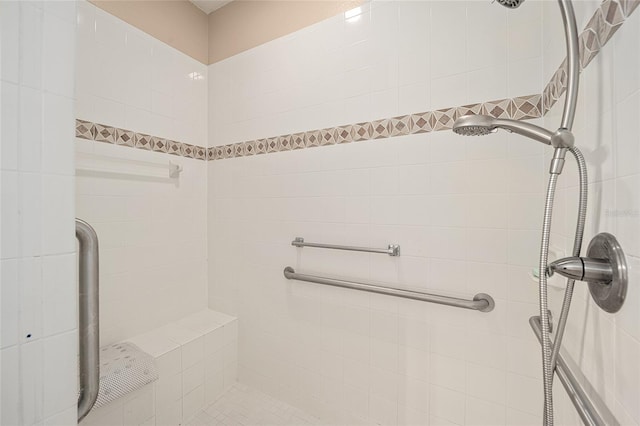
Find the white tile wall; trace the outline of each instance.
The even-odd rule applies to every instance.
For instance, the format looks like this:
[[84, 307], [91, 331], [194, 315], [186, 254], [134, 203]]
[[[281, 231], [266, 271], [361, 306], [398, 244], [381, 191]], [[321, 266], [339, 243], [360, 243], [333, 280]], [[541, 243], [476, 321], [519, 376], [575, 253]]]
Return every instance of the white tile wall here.
[[[241, 379], [332, 422], [464, 424], [538, 424], [541, 399], [537, 347], [525, 320], [538, 310], [529, 268], [535, 264], [539, 214], [547, 161], [541, 147], [502, 134], [473, 142], [444, 132], [364, 143], [206, 163], [176, 158], [185, 168], [179, 184], [86, 177], [77, 179], [78, 209], [98, 230], [103, 246], [103, 344], [142, 332], [204, 307], [209, 266], [209, 305], [240, 316], [239, 354]], [[84, 2], [78, 3], [77, 117], [191, 143], [209, 146], [538, 91], [562, 59], [562, 32], [554, 3], [530, 1], [512, 13], [482, 2], [376, 2], [363, 5], [360, 14], [346, 21], [341, 15], [207, 68]], [[72, 274], [73, 162], [69, 162], [72, 119], [75, 2], [21, 4], [3, 3], [2, 24], [2, 424], [65, 424], [75, 415], [75, 320], [68, 316], [75, 306]], [[589, 161], [592, 190], [588, 237], [604, 230], [616, 233], [627, 251], [632, 280], [640, 269], [638, 138], [640, 56], [637, 12], [583, 75], [581, 105], [575, 131]], [[627, 304], [615, 317], [598, 312], [578, 287], [566, 343], [623, 424], [638, 424], [640, 299], [631, 287]], [[119, 412], [123, 423], [146, 421], [136, 408], [152, 397], [166, 402], [156, 414], [170, 424], [196, 412], [229, 380], [203, 362], [209, 352], [230, 361], [235, 351], [219, 349], [215, 339], [185, 340], [181, 351], [167, 351], [159, 364], [167, 374], [166, 393], [142, 393]], [[401, 284], [468, 296], [484, 290], [496, 297], [496, 311], [485, 314], [284, 280], [280, 273], [286, 264], [305, 271]], [[395, 241], [404, 247], [401, 258], [295, 249], [288, 244], [298, 234], [312, 240], [379, 246]], [[575, 200], [574, 171], [569, 166], [562, 183], [553, 246], [568, 252]], [[160, 158], [159, 154], [78, 141], [76, 149], [143, 159]], [[579, 424], [574, 412], [558, 388], [558, 415], [566, 424]], [[575, 2], [580, 25], [585, 23], [599, 2]], [[558, 121], [560, 101], [544, 122], [549, 126]], [[193, 389], [178, 400], [171, 388]], [[552, 289], [553, 307], [558, 308], [561, 292]], [[141, 317], [139, 306], [154, 306]]]
[[[172, 162], [184, 167], [180, 177], [175, 181], [97, 174], [76, 176], [77, 215], [90, 223], [97, 231], [101, 246], [101, 341], [103, 345], [113, 343], [158, 327], [206, 307], [207, 250], [206, 245], [206, 164], [202, 161], [76, 139], [76, 151], [153, 162]], [[83, 0], [78, 7], [78, 55], [84, 59], [78, 65], [77, 117], [109, 125], [201, 146], [206, 145], [207, 71], [205, 66]], [[144, 306], [144, 315], [140, 315], [140, 308]]]
[[[210, 306], [239, 315], [240, 326], [240, 380], [284, 399], [333, 424], [358, 422], [390, 424], [414, 422], [418, 419], [465, 424], [477, 418], [497, 425], [538, 416], [538, 406], [529, 402], [530, 392], [539, 392], [539, 356], [523, 362], [515, 352], [507, 364], [507, 347], [537, 348], [526, 320], [537, 311], [535, 283], [528, 276], [536, 262], [535, 237], [533, 251], [519, 241], [537, 230], [539, 216], [523, 217], [505, 208], [509, 200], [527, 197], [540, 200], [545, 169], [542, 154], [514, 158], [506, 149], [493, 153], [491, 160], [475, 159], [475, 148], [443, 132], [386, 140], [214, 162], [209, 165], [210, 269]], [[467, 297], [482, 291], [493, 295], [498, 306], [490, 315], [285, 280], [281, 270], [288, 265], [305, 272], [404, 285]], [[315, 241], [382, 247], [389, 243], [401, 243], [402, 257], [390, 258], [386, 256], [292, 248], [289, 243], [296, 235]], [[514, 175], [510, 185], [496, 185], [495, 170]], [[483, 212], [483, 201], [504, 206], [502, 210]], [[493, 137], [498, 142], [523, 143], [522, 139]], [[451, 158], [445, 147], [450, 142], [458, 157]], [[527, 172], [510, 165], [513, 160]], [[474, 218], [476, 212], [486, 220]]]
[[[521, 9], [512, 13], [498, 6], [475, 1], [451, 1], [387, 2], [363, 3], [360, 14], [346, 19], [340, 15], [209, 66], [209, 146], [213, 146], [357, 122], [505, 97], [527, 95], [540, 90], [542, 66], [542, 1], [530, 1], [526, 11]], [[521, 32], [513, 42], [523, 41], [515, 48], [507, 31], [516, 32]]]
[[[177, 180], [159, 179], [129, 176], [79, 174], [76, 178], [77, 204], [77, 215], [91, 224], [96, 230], [100, 243], [101, 266], [100, 270], [101, 288], [101, 344], [106, 345], [158, 327], [206, 307], [207, 248], [206, 243], [206, 166], [203, 161], [172, 156], [170, 161], [184, 168]], [[168, 162], [167, 154], [163, 154], [76, 139], [77, 152], [87, 152], [121, 158], [157, 162]], [[140, 308], [144, 306], [144, 315], [140, 315]]]
[[[621, 424], [634, 425], [640, 424], [640, 415], [637, 402], [640, 397], [640, 374], [637, 368], [640, 351], [640, 325], [638, 293], [635, 289], [640, 269], [639, 249], [640, 241], [640, 173], [640, 154], [638, 150], [640, 107], [639, 58], [640, 52], [640, 16], [636, 10], [582, 74], [581, 89], [575, 127], [576, 145], [582, 149], [589, 167], [590, 195], [585, 247], [593, 236], [600, 232], [611, 232], [618, 238], [627, 256], [630, 282], [628, 297], [620, 312], [612, 315], [599, 310], [581, 286], [577, 290], [568, 327], [565, 346], [582, 367], [591, 382], [602, 396]], [[558, 195], [563, 202], [565, 212], [558, 218], [557, 235], [551, 243], [570, 253], [575, 222], [576, 189], [577, 175], [573, 165], [562, 178], [564, 188]], [[594, 10], [598, 2], [577, 2], [578, 25], [586, 23], [586, 10]], [[544, 120], [549, 128], [558, 124], [562, 110], [562, 98]], [[566, 416], [565, 421], [573, 424], [579, 421], [570, 403], [558, 404]], [[559, 63], [555, 54], [545, 52], [545, 69], [550, 69], [553, 61]], [[550, 11], [545, 13], [545, 29], [552, 33], [554, 24], [547, 21], [547, 15], [553, 14], [553, 5], [549, 4]], [[562, 292], [552, 291], [553, 306], [560, 307]], [[565, 392], [560, 388], [558, 394]]]
[[73, 141], [74, 122], [75, 30], [76, 6], [74, 2], [4, 2], [1, 15], [2, 67], [0, 72], [2, 97], [1, 140], [0, 151], [2, 174], [2, 206], [1, 217], [2, 241], [0, 252], [2, 275], [1, 284], [0, 381], [2, 385], [0, 401], [0, 423], [8, 425], [56, 424], [74, 424], [76, 417], [77, 385], [77, 343], [74, 228]]
[[[214, 162], [209, 165], [209, 306], [240, 316], [240, 379], [301, 407], [329, 423], [539, 424], [542, 398], [538, 347], [526, 320], [538, 312], [536, 282], [529, 277], [536, 262], [548, 156], [540, 145], [499, 133], [481, 140], [458, 138], [447, 132]], [[364, 6], [360, 20], [344, 21], [341, 16], [210, 66], [210, 146], [409, 112], [540, 91], [563, 57], [561, 22], [555, 2], [528, 2], [514, 12], [479, 2], [376, 2]], [[575, 131], [589, 161], [592, 184], [588, 238], [600, 231], [615, 231], [628, 252], [632, 276], [637, 275], [638, 218], [637, 187], [638, 140], [637, 32], [639, 16], [634, 17], [583, 75], [581, 107]], [[638, 374], [631, 362], [637, 352], [639, 321], [633, 290], [627, 306], [617, 316], [604, 315], [589, 305], [584, 289], [578, 287], [566, 343], [624, 424], [637, 424]], [[285, 280], [281, 270], [288, 265], [305, 272], [407, 285], [467, 296], [483, 290], [496, 297], [497, 307], [490, 315]], [[569, 252], [575, 207], [574, 169], [570, 165], [562, 179], [552, 245], [559, 256]], [[325, 242], [379, 246], [394, 242], [403, 245], [401, 258], [294, 248], [289, 245], [294, 236]], [[581, 424], [560, 386], [556, 387], [558, 419], [563, 424]], [[576, 2], [579, 28], [586, 23], [600, 2]], [[552, 127], [559, 117], [558, 105], [543, 122]], [[551, 289], [554, 309], [558, 308], [562, 290]], [[283, 64], [266, 66], [266, 58], [288, 58]], [[357, 68], [361, 80], [355, 87], [348, 72]], [[329, 69], [317, 63], [344, 64]], [[373, 17], [385, 14], [384, 24]], [[381, 108], [372, 99], [385, 99]]]
[[199, 62], [157, 40], [143, 32], [94, 6], [87, 1], [79, 1], [78, 6], [78, 55], [84, 59], [78, 63], [77, 90], [77, 117], [83, 119], [191, 144], [205, 146], [207, 138], [207, 67]]

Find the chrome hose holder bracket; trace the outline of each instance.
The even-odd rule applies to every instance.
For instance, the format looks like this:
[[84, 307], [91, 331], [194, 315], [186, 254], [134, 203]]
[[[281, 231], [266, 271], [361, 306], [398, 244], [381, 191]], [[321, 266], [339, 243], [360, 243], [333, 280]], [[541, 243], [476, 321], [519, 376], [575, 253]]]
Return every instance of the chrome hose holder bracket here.
[[569, 148], [573, 147], [575, 142], [575, 138], [573, 134], [570, 130], [563, 128], [559, 128], [551, 137], [551, 145], [555, 148]]

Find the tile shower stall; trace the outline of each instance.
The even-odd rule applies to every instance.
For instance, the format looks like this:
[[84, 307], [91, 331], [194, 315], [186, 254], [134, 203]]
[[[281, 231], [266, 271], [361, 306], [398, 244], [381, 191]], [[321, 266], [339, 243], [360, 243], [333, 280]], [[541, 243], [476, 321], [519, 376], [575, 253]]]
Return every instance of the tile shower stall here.
[[[564, 38], [557, 2], [530, 0], [513, 11], [487, 1], [368, 1], [353, 9], [207, 66], [84, 0], [76, 2], [1, 2], [1, 228], [0, 425], [71, 425], [77, 423], [77, 293], [73, 220], [78, 217], [94, 226], [100, 242], [100, 347], [131, 342], [155, 360], [157, 379], [93, 412], [80, 424], [93, 425], [452, 425], [542, 425], [543, 393], [540, 346], [527, 321], [539, 312], [536, 277], [546, 182], [552, 150], [505, 131], [474, 139], [452, 133], [454, 119], [470, 113], [517, 119], [555, 129], [560, 121], [566, 83]], [[590, 191], [584, 247], [599, 232], [615, 233], [626, 254], [629, 282], [625, 305], [614, 315], [597, 308], [585, 284], [578, 281], [562, 346], [621, 425], [640, 425], [640, 14], [637, 0], [574, 1], [580, 38], [581, 79], [574, 135], [588, 163]], [[496, 307], [488, 313], [287, 279], [282, 274], [287, 265], [300, 272], [470, 299], [477, 293], [491, 294]], [[550, 251], [552, 260], [571, 255], [578, 194], [577, 168], [569, 161], [558, 183]], [[401, 246], [400, 256], [291, 246], [297, 236], [311, 242], [367, 247]], [[583, 423], [558, 379], [554, 387], [556, 424], [575, 425]], [[550, 278], [549, 301], [554, 320], [559, 316], [566, 283], [556, 276]]]

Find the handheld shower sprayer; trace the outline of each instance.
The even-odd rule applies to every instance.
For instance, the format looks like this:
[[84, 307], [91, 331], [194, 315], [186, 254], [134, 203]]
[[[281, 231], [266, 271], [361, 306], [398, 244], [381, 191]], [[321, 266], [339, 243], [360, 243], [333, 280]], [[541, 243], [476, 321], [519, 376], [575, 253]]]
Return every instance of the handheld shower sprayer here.
[[572, 133], [565, 129], [561, 128], [554, 132], [539, 126], [517, 120], [505, 119], [498, 119], [485, 115], [469, 115], [458, 118], [455, 122], [452, 130], [458, 134], [466, 136], [483, 136], [495, 132], [499, 129], [518, 134], [556, 148], [551, 164], [550, 169], [550, 174], [561, 174], [564, 164], [564, 158], [566, 154], [566, 150], [573, 147], [574, 143], [574, 138]]
[[495, 132], [499, 129], [503, 129], [511, 133], [515, 133], [551, 146], [554, 134], [545, 128], [528, 123], [515, 120], [505, 119], [498, 119], [484, 115], [468, 115], [458, 118], [454, 124], [453, 131], [458, 134], [466, 136], [483, 136]]

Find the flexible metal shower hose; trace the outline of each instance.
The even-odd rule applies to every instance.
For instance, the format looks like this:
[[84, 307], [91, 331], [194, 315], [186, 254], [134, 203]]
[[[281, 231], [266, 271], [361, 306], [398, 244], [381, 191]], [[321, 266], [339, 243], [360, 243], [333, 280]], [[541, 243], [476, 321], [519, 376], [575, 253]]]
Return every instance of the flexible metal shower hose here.
[[[547, 269], [552, 213], [558, 174], [550, 174], [546, 197], [540, 255], [539, 293], [542, 339], [543, 381], [544, 391], [544, 425], [553, 426], [553, 397], [552, 392], [555, 367], [566, 325], [571, 303], [575, 281], [570, 279], [567, 282], [562, 308], [553, 345], [549, 337], [550, 331], [550, 322], [548, 306]], [[582, 244], [586, 218], [586, 211], [588, 196], [588, 179], [586, 163], [582, 154], [578, 148], [572, 147], [568, 149], [574, 156], [578, 166], [579, 178], [579, 201], [576, 231], [574, 239], [573, 256], [579, 256]]]
[[544, 396], [544, 413], [543, 418], [545, 426], [553, 426], [553, 399], [552, 395], [553, 379], [554, 373], [551, 364], [552, 347], [549, 336], [550, 330], [550, 322], [548, 306], [547, 281], [546, 266], [547, 268], [551, 223], [556, 186], [557, 184], [558, 174], [552, 173], [549, 178], [545, 203], [541, 245], [540, 251], [539, 276], [539, 301], [541, 325], [543, 378]]
[[[583, 155], [579, 149], [572, 146], [569, 150], [575, 158], [578, 166], [579, 180], [579, 197], [577, 221], [572, 256], [580, 256], [586, 220], [586, 215], [588, 195], [588, 180], [587, 167]], [[569, 279], [568, 278], [564, 297], [553, 346], [553, 350], [551, 358], [551, 367], [555, 369], [556, 364], [564, 333], [569, 313], [574, 287], [575, 280]]]

